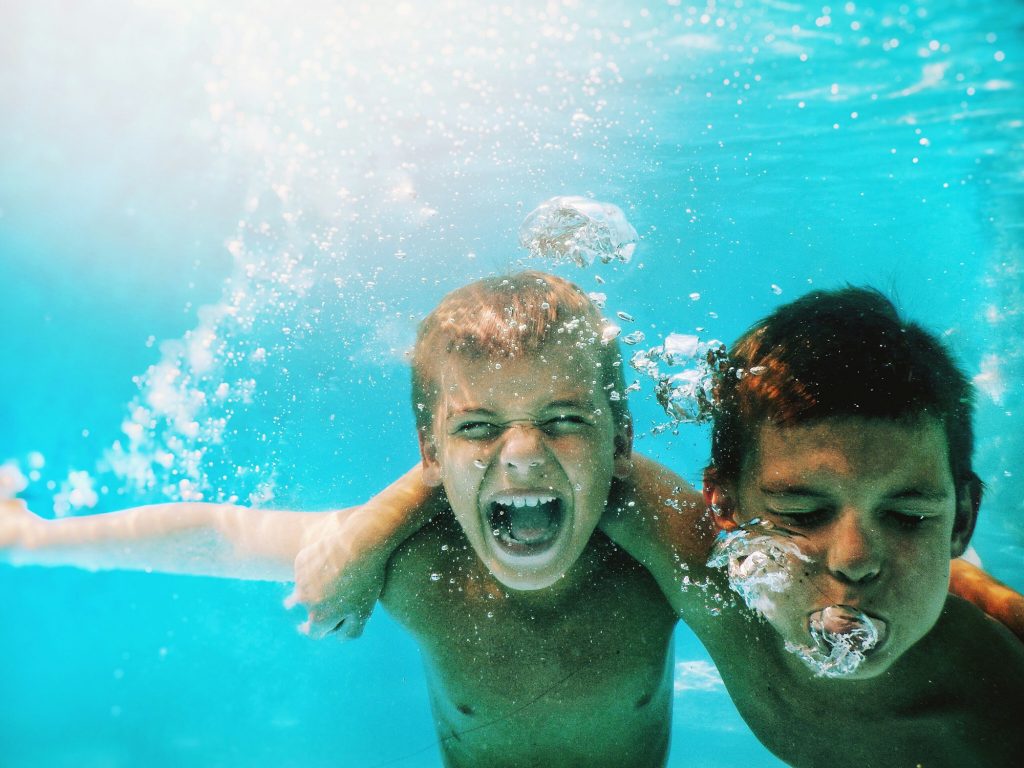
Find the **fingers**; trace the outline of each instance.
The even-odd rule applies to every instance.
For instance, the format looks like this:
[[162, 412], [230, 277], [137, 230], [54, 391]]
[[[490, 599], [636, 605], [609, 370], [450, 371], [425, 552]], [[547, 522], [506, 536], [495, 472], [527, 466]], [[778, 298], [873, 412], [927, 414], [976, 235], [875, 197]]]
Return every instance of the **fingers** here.
[[318, 641], [332, 634], [342, 640], [358, 638], [362, 634], [369, 617], [368, 613], [355, 611], [341, 612], [335, 605], [333, 610], [328, 613], [320, 611], [312, 607], [308, 612], [306, 620], [297, 626], [299, 633]]

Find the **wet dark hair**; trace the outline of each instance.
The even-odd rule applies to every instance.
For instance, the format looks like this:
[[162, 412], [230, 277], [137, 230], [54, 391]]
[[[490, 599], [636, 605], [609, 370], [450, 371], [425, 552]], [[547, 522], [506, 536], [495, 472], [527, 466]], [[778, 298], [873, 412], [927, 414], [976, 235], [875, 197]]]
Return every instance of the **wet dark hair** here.
[[412, 396], [417, 428], [422, 435], [429, 435], [439, 392], [441, 370], [451, 363], [451, 357], [511, 359], [537, 355], [547, 343], [570, 343], [593, 350], [594, 358], [599, 366], [600, 385], [609, 399], [609, 409], [616, 425], [621, 427], [630, 421], [618, 341], [602, 339], [605, 322], [594, 304], [581, 288], [557, 276], [537, 271], [525, 271], [516, 274], [479, 280], [450, 292], [420, 324], [412, 358]]
[[973, 434], [973, 387], [940, 339], [920, 326], [902, 319], [891, 301], [875, 289], [850, 287], [832, 291], [815, 291], [780, 307], [737, 339], [716, 375], [711, 464], [716, 482], [737, 482], [763, 424], [798, 425], [835, 417], [899, 420], [912, 420], [928, 414], [944, 425], [954, 483], [959, 490], [967, 482], [974, 504], [980, 502], [980, 482], [972, 470]]

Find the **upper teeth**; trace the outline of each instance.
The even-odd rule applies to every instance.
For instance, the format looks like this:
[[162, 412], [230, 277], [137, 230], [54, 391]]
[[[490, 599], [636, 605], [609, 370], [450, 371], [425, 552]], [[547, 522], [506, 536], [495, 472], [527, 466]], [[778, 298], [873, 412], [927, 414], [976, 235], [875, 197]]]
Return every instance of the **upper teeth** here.
[[499, 497], [496, 501], [501, 504], [511, 505], [517, 508], [526, 507], [532, 507], [554, 501], [555, 497], [551, 495], [541, 494], [517, 494]]

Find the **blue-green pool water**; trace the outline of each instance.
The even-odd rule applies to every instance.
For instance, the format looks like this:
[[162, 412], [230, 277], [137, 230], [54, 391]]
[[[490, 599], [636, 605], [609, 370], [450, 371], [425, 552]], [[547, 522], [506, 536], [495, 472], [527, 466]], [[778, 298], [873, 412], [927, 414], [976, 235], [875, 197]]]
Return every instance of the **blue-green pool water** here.
[[[445, 292], [470, 279], [524, 266], [549, 268], [607, 297], [607, 312], [627, 312], [652, 346], [671, 331], [730, 341], [759, 316], [812, 288], [869, 283], [894, 296], [908, 315], [943, 333], [979, 387], [977, 468], [989, 488], [974, 546], [992, 574], [1024, 590], [1021, 461], [1024, 307], [1022, 101], [1024, 5], [956, 2], [564, 2], [395, 4], [130, 2], [8, 3], [0, 34], [0, 456], [31, 481], [22, 496], [40, 513], [106, 511], [181, 495], [313, 510], [349, 505], [367, 497], [416, 460], [404, 351], [418, 320]], [[312, 642], [293, 631], [300, 618], [279, 608], [287, 586], [129, 573], [0, 567], [0, 766], [438, 766], [438, 759], [416, 647], [380, 610], [358, 643]], [[777, 765], [746, 730], [691, 633], [677, 631], [677, 690], [670, 766]], [[632, 262], [581, 268], [525, 261], [516, 236], [524, 216], [541, 201], [560, 194], [591, 196], [618, 204], [641, 236]], [[706, 433], [698, 426], [652, 435], [664, 416], [646, 385], [631, 397], [641, 449], [697, 483], [707, 455]]]

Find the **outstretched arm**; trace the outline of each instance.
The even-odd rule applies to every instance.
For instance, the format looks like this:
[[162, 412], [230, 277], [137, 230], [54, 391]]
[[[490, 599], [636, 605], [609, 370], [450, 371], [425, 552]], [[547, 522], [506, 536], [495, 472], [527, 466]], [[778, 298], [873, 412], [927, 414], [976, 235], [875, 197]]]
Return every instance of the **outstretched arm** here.
[[688, 623], [698, 614], [706, 614], [703, 592], [698, 599], [697, 590], [688, 589], [689, 585], [706, 583], [709, 572], [706, 564], [717, 530], [701, 494], [680, 477], [663, 466], [645, 457], [634, 455], [632, 472], [626, 479], [615, 481], [607, 510], [599, 526], [613, 541], [646, 567], [658, 583], [669, 602]]
[[976, 605], [987, 614], [1003, 624], [1024, 642], [1024, 596], [998, 581], [961, 557], [951, 562], [950, 592]]
[[307, 607], [308, 619], [299, 629], [312, 637], [319, 638], [336, 631], [341, 638], [353, 638], [359, 636], [383, 588], [387, 562], [396, 549], [448, 504], [439, 489], [425, 485], [422, 480], [421, 466], [418, 465], [363, 505], [331, 514], [326, 523], [294, 559], [295, 591], [285, 602], [286, 608], [300, 604]]
[[232, 505], [182, 502], [139, 507], [111, 513], [49, 520], [33, 515], [21, 501], [0, 501], [0, 558], [19, 565], [71, 566], [92, 570], [138, 570], [284, 582], [291, 581], [294, 556], [327, 518], [322, 514], [251, 509]]

